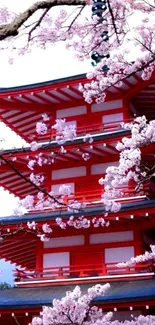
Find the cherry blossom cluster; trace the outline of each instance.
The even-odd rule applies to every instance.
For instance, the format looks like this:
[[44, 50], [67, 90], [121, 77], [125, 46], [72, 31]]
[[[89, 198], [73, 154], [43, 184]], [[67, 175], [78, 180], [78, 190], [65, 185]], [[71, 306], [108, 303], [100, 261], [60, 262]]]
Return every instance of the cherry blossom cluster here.
[[130, 181], [134, 182], [135, 186], [135, 190], [139, 191], [143, 191], [143, 184], [148, 180], [154, 175], [154, 169], [148, 168], [143, 162], [142, 152], [141, 149], [146, 146], [150, 144], [155, 142], [155, 120], [149, 122], [148, 123], [145, 116], [138, 117], [133, 121], [129, 123], [121, 123], [122, 127], [126, 130], [131, 130], [131, 136], [122, 138], [122, 141], [117, 144], [116, 149], [120, 152], [120, 156], [118, 166], [109, 166], [106, 171], [105, 177], [104, 177], [99, 180], [99, 184], [104, 185], [104, 192], [102, 196], [102, 200], [105, 206], [105, 209], [108, 211], [116, 212], [120, 210], [121, 204], [115, 200], [123, 197], [123, 190], [120, 189], [130, 184]]
[[37, 122], [36, 126], [36, 130], [37, 134], [42, 135], [43, 135], [47, 134], [50, 129], [51, 128], [56, 131], [56, 133], [55, 137], [56, 141], [59, 145], [63, 144], [68, 141], [73, 141], [76, 137], [76, 126], [74, 125], [67, 125], [66, 120], [67, 119], [56, 119], [55, 124], [51, 125], [53, 126], [48, 125], [49, 123], [50, 118], [49, 117], [45, 112], [42, 116], [43, 121], [41, 121]]
[[[78, 217], [75, 216], [77, 215], [73, 215], [66, 221], [65, 221], [61, 218], [60, 217], [56, 218], [56, 222], [58, 226], [62, 229], [66, 229], [69, 225], [69, 227], [73, 227], [77, 229], [86, 229], [92, 226], [95, 228], [102, 227], [108, 227], [110, 224], [110, 222], [105, 220], [103, 217], [96, 217], [91, 219], [87, 219], [89, 218], [82, 215], [81, 215]], [[78, 211], [79, 210], [75, 211], [78, 212]]]
[[[30, 170], [34, 171], [37, 165], [41, 167], [44, 165], [50, 165], [54, 163], [55, 163], [57, 156], [67, 154], [68, 152], [64, 145], [67, 141], [72, 141], [76, 138], [77, 134], [75, 125], [67, 125], [66, 120], [64, 119], [57, 119], [52, 127], [46, 124], [48, 123], [50, 118], [49, 117], [45, 112], [42, 116], [43, 120], [36, 123], [36, 130], [37, 134], [42, 135], [43, 135], [47, 134], [50, 129], [51, 128], [57, 132], [54, 136], [57, 143], [59, 145], [57, 149], [52, 151], [47, 157], [47, 155], [45, 156], [41, 149], [42, 144], [34, 141], [30, 144], [31, 151], [35, 151], [39, 150], [39, 151], [32, 160], [27, 155], [28, 163], [27, 165]], [[85, 134], [82, 140], [86, 143], [92, 144], [93, 139], [91, 135], [89, 134]], [[90, 153], [85, 152], [87, 153], [81, 153], [81, 158], [86, 161], [90, 159], [91, 157]], [[42, 175], [36, 175], [37, 181], [43, 179]], [[33, 178], [35, 184], [36, 182], [33, 176], [33, 172], [30, 179], [33, 183]], [[91, 144], [90, 148], [94, 148]], [[49, 143], [53, 140], [50, 140], [49, 142]]]
[[[107, 13], [105, 23], [107, 26], [108, 35], [110, 36], [108, 41], [104, 42], [98, 39], [96, 47], [94, 47], [100, 55], [100, 61], [88, 75], [87, 73], [88, 83], [79, 86], [79, 88], [83, 93], [85, 100], [90, 104], [94, 99], [97, 103], [104, 102], [106, 95], [106, 90], [110, 87], [114, 85], [121, 88], [123, 80], [127, 77], [131, 76], [138, 72], [142, 79], [146, 80], [150, 79], [155, 67], [155, 47], [154, 43], [155, 33], [154, 18], [155, 7], [152, 3], [141, 0], [136, 2], [137, 1], [109, 1], [113, 14], [113, 20], [109, 17], [109, 13]], [[94, 32], [94, 39], [92, 43], [94, 45], [98, 36], [102, 35], [102, 28], [104, 25], [102, 22], [102, 27], [98, 25], [100, 29], [101, 34], [95, 35], [96, 29]], [[131, 50], [134, 46], [134, 58], [133, 56]], [[87, 44], [87, 49], [92, 46]], [[110, 52], [110, 57], [105, 56]], [[106, 71], [102, 68], [106, 66], [107, 67]], [[81, 50], [84, 46], [82, 41]]]
[[55, 123], [52, 127], [52, 129], [56, 130], [56, 139], [57, 143], [61, 145], [65, 143], [67, 141], [73, 141], [76, 137], [76, 126], [74, 125], [66, 125], [66, 119], [56, 119]]
[[108, 313], [105, 315], [102, 310], [103, 309], [90, 305], [92, 300], [99, 296], [103, 296], [109, 290], [110, 286], [109, 284], [102, 285], [98, 284], [88, 289], [87, 293], [83, 295], [79, 286], [76, 286], [74, 290], [67, 292], [65, 297], [60, 300], [56, 299], [53, 300], [53, 307], [43, 307], [43, 311], [41, 313], [41, 317], [35, 317], [32, 321], [32, 325], [36, 325], [61, 324], [79, 324], [84, 325], [93, 323], [94, 325], [101, 324], [106, 324], [106, 322], [110, 321], [112, 317], [112, 312]]
[[53, 300], [52, 307], [44, 307], [39, 317], [34, 317], [31, 324], [34, 325], [49, 325], [53, 324], [57, 325], [62, 324], [74, 325], [72, 324], [83, 325], [143, 325], [141, 324], [150, 325], [155, 325], [155, 316], [150, 315], [146, 316], [141, 315], [134, 319], [134, 317], [131, 321], [127, 320], [123, 322], [118, 320], [112, 320], [113, 314], [112, 312], [105, 313], [103, 309], [93, 305], [91, 302], [97, 297], [104, 296], [111, 286], [108, 284], [102, 285], [98, 284], [88, 289], [87, 293], [82, 295], [80, 287], [76, 285], [75, 290], [67, 292], [65, 297], [60, 300], [56, 299]]
[[[40, 210], [42, 211], [46, 209], [54, 210], [64, 208], [68, 210], [70, 212], [74, 214], [72, 215], [66, 219], [62, 219], [61, 217], [57, 217], [55, 221], [58, 226], [62, 229], [66, 229], [68, 227], [72, 227], [78, 229], [84, 229], [88, 228], [91, 226], [95, 227], [93, 228], [101, 227], [107, 227], [111, 224], [102, 217], [98, 217], [90, 218], [82, 215], [82, 210], [83, 212], [86, 206], [86, 203], [77, 201], [78, 200], [68, 200], [68, 202], [66, 202], [67, 196], [71, 194], [71, 191], [70, 186], [64, 184], [60, 186], [59, 191], [60, 195], [57, 200], [55, 195], [50, 197], [52, 198], [47, 198], [47, 196], [45, 200], [45, 196], [43, 193], [39, 192], [36, 199], [33, 195], [30, 195], [26, 196], [21, 203], [22, 209], [23, 207], [27, 210], [31, 211], [35, 210]], [[34, 222], [30, 225], [36, 229], [36, 223]], [[41, 237], [42, 242], [45, 236], [41, 236]], [[46, 237], [45, 240], [49, 240]], [[20, 211], [20, 206], [18, 210]], [[52, 195], [52, 193], [49, 194]], [[47, 228], [46, 226], [45, 229]]]
[[0, 11], [0, 24], [10, 23], [8, 22], [15, 17], [15, 13], [10, 12], [8, 8], [5, 6], [1, 6]]
[[[51, 136], [55, 138], [57, 144], [61, 146], [55, 151], [50, 152], [50, 155], [45, 157], [42, 151], [36, 154], [36, 155], [33, 159], [29, 159], [29, 156], [27, 157], [28, 161], [28, 168], [32, 170], [34, 170], [37, 165], [39, 166], [48, 165], [55, 162], [55, 160], [59, 154], [66, 154], [67, 152], [63, 145], [65, 143], [68, 141], [73, 141], [76, 137], [76, 129], [75, 125], [67, 125], [66, 120], [64, 119], [56, 119], [55, 124], [51, 126], [49, 123], [50, 117], [49, 117], [46, 113], [42, 114], [42, 121], [37, 122], [36, 125], [36, 133], [42, 136], [42, 135], [46, 135], [47, 133], [51, 133], [51, 129], [56, 131], [55, 132], [57, 133]], [[30, 147], [32, 151], [36, 151], [40, 148], [41, 149], [42, 144], [34, 141], [30, 144]], [[89, 159], [88, 154], [84, 154], [83, 158], [84, 160], [88, 160]], [[88, 134], [85, 141], [91, 141]], [[31, 176], [31, 181], [33, 181], [33, 176]], [[39, 175], [37, 178], [43, 177]]]
[[140, 263], [146, 262], [152, 260], [154, 260], [155, 258], [155, 245], [150, 245], [150, 247], [151, 251], [149, 252], [147, 251], [143, 254], [139, 255], [135, 257], [132, 257], [129, 261], [125, 262], [118, 263], [117, 266], [121, 268], [123, 267], [135, 265], [135, 264]]
[[[83, 2], [79, 7], [66, 7], [58, 6], [45, 14], [37, 25], [32, 16], [28, 27], [22, 26], [26, 29], [23, 34], [28, 34], [28, 43], [22, 48], [18, 48], [19, 55], [23, 55], [28, 51], [32, 45], [36, 45], [41, 48], [45, 49], [58, 41], [66, 42], [66, 48], [75, 52], [75, 56], [80, 60], [89, 59], [94, 49], [100, 55], [100, 63], [96, 65], [88, 75], [88, 83], [80, 87], [86, 101], [90, 103], [95, 99], [97, 103], [105, 100], [105, 90], [113, 85], [120, 87], [124, 78], [128, 77], [139, 71], [143, 79], [150, 79], [155, 66], [155, 47], [154, 43], [155, 31], [154, 17], [155, 7], [153, 1], [137, 0], [124, 1], [120, 0], [109, 0], [107, 3], [107, 9], [104, 11], [102, 19], [96, 15], [92, 15], [92, 1]], [[1, 23], [10, 21], [11, 17], [9, 11], [3, 7], [0, 11], [0, 19]], [[41, 134], [45, 134], [46, 130], [46, 125], [37, 124], [37, 129]], [[67, 134], [69, 133], [71, 138], [74, 136], [74, 127], [69, 127]], [[58, 136], [59, 141], [66, 137], [66, 132]], [[107, 68], [106, 73], [103, 68], [105, 65]], [[102, 37], [106, 33], [108, 38]], [[56, 8], [56, 14], [52, 14]], [[18, 36], [22, 36], [22, 30]], [[134, 58], [132, 51], [134, 47]], [[13, 43], [13, 48], [17, 47]], [[110, 57], [106, 55], [110, 52]]]
[[35, 231], [38, 238], [43, 242], [49, 241], [51, 233], [53, 232], [52, 228], [46, 223], [42, 225], [42, 229], [40, 229], [39, 225], [34, 221], [30, 222], [28, 222], [27, 225], [28, 229]]

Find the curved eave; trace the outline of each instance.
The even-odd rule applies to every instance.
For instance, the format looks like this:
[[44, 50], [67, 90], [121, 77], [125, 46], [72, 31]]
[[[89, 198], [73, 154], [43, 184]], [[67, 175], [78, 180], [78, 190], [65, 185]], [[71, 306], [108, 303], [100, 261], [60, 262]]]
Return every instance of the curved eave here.
[[46, 87], [53, 86], [54, 88], [57, 87], [62, 87], [62, 85], [66, 85], [71, 84], [77, 82], [83, 82], [88, 79], [86, 79], [86, 74], [80, 74], [78, 75], [70, 76], [68, 77], [51, 80], [30, 84], [19, 86], [12, 87], [0, 88], [0, 97], [1, 97], [5, 95], [9, 95], [12, 93], [18, 93], [22, 91], [23, 90], [28, 90], [35, 91], [36, 88], [37, 90], [42, 88], [45, 89]]
[[[20, 309], [30, 307], [28, 308], [40, 307], [44, 305], [51, 306], [54, 299], [60, 299], [66, 295], [66, 291], [72, 291], [76, 285], [70, 284], [72, 285], [61, 285], [40, 287], [22, 288], [14, 288], [3, 290], [1, 294], [0, 301], [0, 308], [3, 309], [18, 308]], [[149, 279], [145, 280], [122, 281], [112, 282], [109, 291], [103, 296], [98, 297], [91, 302], [96, 305], [100, 304], [108, 307], [111, 303], [111, 306], [114, 302], [116, 307], [121, 303], [128, 302], [133, 303], [137, 301], [141, 302], [141, 306], [145, 305], [141, 301], [148, 301], [154, 300], [155, 296], [155, 279]], [[84, 284], [80, 284], [83, 293], [85, 294], [92, 285], [91, 281], [90, 283]]]
[[[112, 142], [113, 138], [116, 142], [118, 138], [122, 139], [121, 138], [130, 134], [130, 131], [121, 129], [121, 130], [109, 132], [101, 132], [97, 134], [92, 134], [91, 136], [93, 140], [93, 143], [95, 143], [99, 141], [105, 141]], [[58, 145], [57, 141], [50, 141], [39, 144], [39, 149], [35, 151], [35, 153], [40, 150], [54, 149], [60, 147], [60, 145]], [[25, 153], [25, 154], [31, 150], [31, 148], [32, 147], [28, 146], [26, 147], [25, 147], [14, 149], [15, 148], [11, 149], [3, 150], [3, 156], [9, 154]], [[83, 142], [84, 136], [79, 136], [75, 138], [74, 141], [68, 141], [65, 143], [65, 147], [67, 147], [82, 144]]]
[[[20, 217], [16, 216], [4, 217], [0, 217], [0, 225], [11, 225], [25, 223], [32, 220], [37, 222], [54, 221], [56, 218], [61, 216], [62, 219], [68, 219], [72, 214], [73, 216], [73, 212], [64, 211], [60, 211], [56, 210], [58, 211], [45, 212], [41, 213], [34, 213], [26, 214]], [[121, 210], [117, 213], [117, 217], [123, 217], [128, 215], [134, 211], [134, 215], [142, 214], [149, 211], [150, 213], [154, 213], [155, 205], [155, 200], [146, 200], [148, 201], [143, 201], [127, 203], [123, 203], [122, 206]], [[103, 215], [104, 217], [105, 212], [104, 205], [98, 205], [98, 206], [86, 208], [83, 210], [76, 213], [76, 216], [80, 216], [81, 214], [85, 216], [94, 217], [94, 216]], [[116, 214], [114, 213], [109, 213], [108, 218], [108, 220], [111, 216], [112, 218], [116, 216]]]

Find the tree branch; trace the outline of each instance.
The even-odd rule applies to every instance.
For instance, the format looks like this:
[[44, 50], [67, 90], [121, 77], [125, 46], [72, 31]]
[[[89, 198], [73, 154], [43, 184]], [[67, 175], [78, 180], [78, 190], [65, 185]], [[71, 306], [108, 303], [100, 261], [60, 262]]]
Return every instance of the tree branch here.
[[118, 37], [117, 28], [115, 23], [115, 19], [113, 13], [113, 11], [111, 7], [110, 2], [111, 1], [107, 0], [108, 8], [109, 8], [109, 12], [111, 16], [112, 22], [116, 36], [118, 44], [120, 44], [119, 38]]
[[35, 13], [39, 10], [42, 9], [49, 9], [56, 6], [64, 6], [62, 5], [73, 6], [81, 5], [85, 6], [86, 4], [85, 0], [45, 0], [43, 1], [39, 1], [34, 4], [22, 13], [15, 17], [11, 23], [6, 24], [2, 24], [0, 27], [0, 41], [1, 41], [9, 37], [13, 37], [18, 35], [20, 27]]

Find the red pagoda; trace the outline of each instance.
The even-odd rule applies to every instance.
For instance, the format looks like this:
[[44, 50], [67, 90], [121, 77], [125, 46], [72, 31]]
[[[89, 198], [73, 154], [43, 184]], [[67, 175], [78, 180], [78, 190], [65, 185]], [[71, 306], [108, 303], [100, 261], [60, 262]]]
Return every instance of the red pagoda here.
[[[64, 230], [59, 227], [54, 220], [61, 215], [62, 220], [66, 220], [73, 214], [65, 209], [33, 211], [22, 216], [11, 216], [7, 218], [0, 218], [0, 232], [11, 233], [0, 244], [0, 257], [12, 263], [16, 263], [14, 274], [15, 287], [0, 292], [0, 324], [14, 324], [18, 322], [21, 325], [29, 324], [34, 316], [38, 315], [43, 305], [52, 305], [53, 298], [62, 298], [67, 290], [72, 290], [77, 283], [84, 291], [95, 283], [111, 283], [111, 290], [103, 297], [99, 297], [94, 303], [103, 307], [105, 311], [114, 311], [114, 317], [121, 320], [130, 319], [131, 315], [148, 314], [155, 314], [155, 290], [154, 267], [153, 262], [139, 264], [121, 269], [116, 266], [117, 262], [128, 261], [131, 257], [144, 253], [155, 240], [155, 222], [154, 218], [155, 204], [154, 192], [155, 182], [150, 183], [144, 186], [140, 194], [131, 187], [124, 187], [124, 196], [122, 200], [122, 209], [117, 213], [109, 213], [107, 217], [110, 227], [95, 227], [91, 226], [86, 229], [77, 229], [70, 227]], [[65, 155], [59, 152], [56, 156], [55, 163], [36, 167], [36, 171], [44, 174], [44, 181], [41, 186], [42, 190], [48, 192], [52, 191], [57, 196], [60, 185], [65, 184], [70, 185], [72, 192], [72, 199], [87, 203], [82, 213], [89, 219], [102, 216], [105, 212], [101, 199], [102, 189], [97, 180], [104, 175], [107, 166], [117, 164], [119, 156], [115, 148], [117, 141], [125, 135], [129, 136], [129, 132], [121, 128], [120, 122], [132, 120], [136, 116], [145, 114], [149, 121], [154, 118], [155, 90], [155, 73], [149, 81], [143, 81], [138, 73], [133, 76], [124, 80], [121, 88], [113, 87], [108, 89], [105, 102], [100, 104], [87, 104], [78, 89], [79, 84], [87, 81], [85, 75], [81, 75], [68, 78], [19, 87], [0, 89], [0, 117], [3, 122], [29, 143], [35, 141], [40, 144], [37, 151], [32, 151], [29, 144], [25, 147], [17, 149], [5, 150], [0, 158], [2, 162], [0, 168], [0, 186], [22, 199], [27, 195], [36, 195], [38, 191], [28, 180], [31, 172], [27, 165], [28, 161], [40, 153], [48, 160], [52, 152], [58, 152], [59, 146], [55, 139], [55, 135], [50, 126], [56, 118], [65, 118], [67, 123], [77, 127], [77, 138], [72, 142], [68, 141], [65, 145], [66, 151]], [[33, 233], [16, 231], [21, 227], [27, 229], [27, 223], [34, 221], [41, 227], [44, 223], [48, 223], [53, 229], [52, 238], [47, 242], [43, 242]], [[50, 118], [49, 123], [49, 133], [41, 136], [36, 133], [36, 124], [45, 111]], [[153, 163], [153, 156], [149, 157], [149, 153], [153, 149], [153, 145], [143, 152]], [[89, 133], [93, 140], [92, 144], [83, 141], [84, 136]], [[82, 160], [81, 156], [86, 153], [90, 154], [90, 160]]]

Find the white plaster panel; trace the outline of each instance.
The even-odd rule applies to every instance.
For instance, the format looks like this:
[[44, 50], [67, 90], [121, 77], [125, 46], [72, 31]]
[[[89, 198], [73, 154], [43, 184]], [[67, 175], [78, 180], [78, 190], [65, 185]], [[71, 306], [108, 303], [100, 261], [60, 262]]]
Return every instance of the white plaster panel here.
[[114, 114], [104, 115], [102, 118], [102, 122], [103, 124], [117, 122], [123, 121], [123, 113], [118, 113]]
[[129, 246], [127, 247], [120, 247], [106, 248], [105, 251], [105, 263], [113, 263], [124, 262], [130, 260], [130, 258], [134, 256], [134, 246]]
[[115, 162], [111, 162], [99, 164], [95, 164], [91, 166], [91, 175], [104, 174], [106, 170], [109, 166], [118, 166], [118, 162], [117, 161]]
[[66, 126], [75, 125], [73, 126], [77, 127], [77, 123], [74, 119], [74, 121], [66, 121], [65, 124]]
[[71, 190], [71, 193], [74, 194], [75, 190], [75, 183], [66, 183], [64, 184], [64, 183], [62, 184], [55, 184], [51, 186], [51, 191], [52, 191], [54, 195], [56, 195], [60, 194], [59, 191], [60, 186], [63, 185], [63, 184], [68, 186], [70, 186]]
[[44, 248], [48, 248], [63, 247], [77, 246], [84, 245], [84, 237], [83, 235], [79, 235], [77, 236], [70, 236], [54, 238], [50, 239], [48, 242], [44, 242]]
[[94, 244], [105, 243], [119, 242], [132, 241], [134, 239], [133, 236], [133, 231], [125, 231], [123, 232], [115, 232], [105, 233], [91, 234], [89, 238], [90, 244]]
[[123, 106], [123, 102], [122, 99], [120, 99], [118, 100], [108, 101], [103, 103], [97, 104], [92, 104], [91, 109], [92, 112], [106, 111], [107, 110], [121, 108]]
[[69, 108], [57, 110], [56, 115], [57, 118], [62, 118], [74, 116], [82, 115], [87, 113], [87, 108], [84, 104], [84, 106], [80, 106]]
[[84, 166], [81, 166], [77, 167], [67, 168], [55, 170], [52, 171], [52, 180], [56, 180], [61, 179], [71, 178], [83, 176], [86, 176], [86, 167]]
[[53, 253], [43, 254], [43, 268], [54, 267], [69, 266], [70, 264], [70, 257], [69, 252], [60, 252], [58, 253]]

